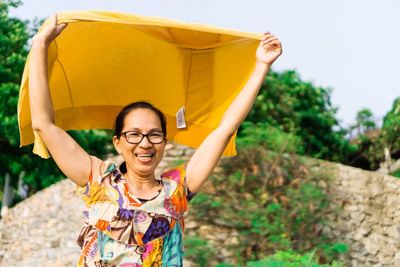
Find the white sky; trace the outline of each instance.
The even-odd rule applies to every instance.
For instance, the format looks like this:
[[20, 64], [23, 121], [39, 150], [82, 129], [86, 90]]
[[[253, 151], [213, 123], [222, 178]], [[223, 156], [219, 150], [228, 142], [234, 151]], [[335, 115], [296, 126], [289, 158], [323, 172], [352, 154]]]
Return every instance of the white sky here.
[[84, 10], [88, 9], [118, 11], [142, 15], [159, 16], [190, 22], [201, 23], [247, 31], [258, 32], [270, 31], [279, 37], [283, 44], [284, 53], [274, 65], [275, 70], [297, 69], [303, 80], [312, 81], [315, 85], [333, 88], [332, 99], [333, 105], [339, 108], [337, 116], [341, 121], [343, 126], [347, 126], [354, 121], [357, 110], [365, 107], [370, 108], [376, 117], [381, 117], [388, 112], [395, 98], [400, 96], [400, 0], [304, 0], [300, 1], [292, 0], [271, 1], [265, 0], [114, 0], [23, 0], [24, 5], [11, 11], [11, 15], [26, 19], [41, 18], [47, 17], [58, 11], [71, 10]]

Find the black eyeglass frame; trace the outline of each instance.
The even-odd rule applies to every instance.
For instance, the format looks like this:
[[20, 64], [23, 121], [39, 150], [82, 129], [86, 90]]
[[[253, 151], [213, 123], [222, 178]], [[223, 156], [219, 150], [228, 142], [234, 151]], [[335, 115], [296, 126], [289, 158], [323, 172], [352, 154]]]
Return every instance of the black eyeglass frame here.
[[[145, 137], [146, 137], [148, 141], [152, 144], [161, 144], [166, 138], [166, 137], [162, 131], [155, 131], [145, 134], [138, 131], [128, 131], [120, 133], [120, 136], [124, 136], [126, 141], [131, 144], [138, 144], [142, 142], [144, 138]], [[130, 142], [126, 136], [127, 133], [136, 133], [141, 135], [141, 138], [139, 142]], [[163, 139], [159, 142], [152, 142], [149, 137], [152, 133], [153, 135], [155, 133], [159, 133], [163, 135]]]

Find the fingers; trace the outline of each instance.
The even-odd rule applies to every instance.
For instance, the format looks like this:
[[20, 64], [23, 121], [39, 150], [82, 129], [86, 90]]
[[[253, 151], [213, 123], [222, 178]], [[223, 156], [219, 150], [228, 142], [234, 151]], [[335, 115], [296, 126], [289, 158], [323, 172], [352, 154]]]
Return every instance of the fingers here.
[[50, 25], [55, 28], [57, 25], [58, 17], [57, 19], [57, 15], [56, 13], [54, 14], [50, 17]]
[[265, 32], [263, 37], [261, 39], [262, 41], [274, 36], [274, 35], [269, 32]]
[[261, 38], [260, 42], [262, 46], [266, 49], [267, 49], [272, 46], [279, 46], [281, 45], [280, 42], [278, 38], [272, 34], [268, 32], [265, 32], [263, 38]]
[[66, 28], [67, 24], [65, 23], [58, 24], [58, 17], [57, 13], [56, 13], [52, 15], [50, 19], [50, 23], [51, 27], [55, 30], [55, 35], [57, 36]]
[[273, 64], [274, 61], [281, 55], [282, 51], [282, 47], [280, 42], [278, 38], [272, 34], [268, 32], [265, 32], [260, 41], [259, 45], [257, 49], [256, 55], [258, 62], [260, 62], [269, 65]]
[[58, 35], [66, 28], [68, 24], [64, 23], [57, 25], [56, 30], [56, 34]]
[[278, 40], [277, 37], [276, 37], [272, 34], [268, 32], [265, 32], [263, 38], [261, 38], [261, 42], [264, 43], [262, 44], [269, 43], [274, 40]]
[[62, 23], [58, 24], [58, 21], [57, 14], [53, 14], [46, 22], [41, 29], [34, 37], [35, 42], [44, 42], [45, 45], [49, 45], [67, 26], [67, 23]]
[[264, 43], [269, 43], [274, 40], [278, 40], [278, 38], [274, 36], [272, 36], [262, 41]]
[[262, 42], [262, 46], [263, 44], [264, 48], [266, 48], [271, 45], [276, 44], [278, 44], [276, 43], [280, 41], [274, 36], [272, 37], [271, 37], [263, 41]]
[[[50, 17], [49, 24], [52, 28], [57, 28], [58, 31], [59, 27], [61, 31], [65, 28], [67, 24], [65, 23], [58, 24], [58, 16], [56, 12], [55, 14], [54, 14]], [[62, 27], [59, 26], [63, 25], [62, 26]]]

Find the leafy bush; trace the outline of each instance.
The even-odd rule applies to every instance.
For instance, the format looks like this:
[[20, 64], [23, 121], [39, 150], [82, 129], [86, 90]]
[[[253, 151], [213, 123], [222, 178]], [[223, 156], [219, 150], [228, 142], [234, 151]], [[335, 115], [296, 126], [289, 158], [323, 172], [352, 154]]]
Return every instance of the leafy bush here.
[[325, 216], [328, 211], [329, 198], [319, 186], [321, 180], [329, 181], [329, 172], [320, 168], [311, 169], [306, 162], [297, 156], [283, 153], [269, 152], [261, 147], [246, 147], [240, 149], [237, 157], [224, 160], [223, 164], [224, 174], [211, 177], [211, 181], [216, 192], [212, 194], [199, 193], [192, 201], [192, 213], [198, 221], [213, 224], [218, 217], [218, 224], [238, 230], [238, 244], [225, 249], [230, 249], [236, 257], [238, 264], [242, 265], [251, 260], [263, 259], [276, 251], [292, 249], [300, 253], [316, 249], [316, 254], [321, 261], [329, 262], [336, 258], [338, 253], [344, 253], [343, 247], [338, 247], [328, 238], [322, 234]]
[[237, 141], [238, 146], [243, 147], [254, 147], [261, 146], [267, 149], [275, 151], [282, 153], [292, 153], [303, 154], [304, 150], [301, 138], [293, 134], [288, 133], [284, 132], [278, 128], [272, 126], [267, 123], [263, 122], [256, 123], [248, 122], [244, 122], [241, 126], [241, 130], [238, 136]]
[[400, 153], [400, 97], [393, 102], [392, 109], [385, 115], [382, 128], [383, 133], [383, 137], [386, 148], [387, 146], [392, 152], [395, 151], [399, 151], [399, 155]]
[[189, 258], [201, 267], [209, 266], [208, 265], [209, 259], [214, 257], [215, 255], [215, 250], [208, 244], [207, 240], [200, 238], [202, 237], [190, 236], [186, 236], [185, 239], [185, 257]]
[[252, 261], [247, 263], [247, 267], [266, 267], [264, 266], [273, 267], [330, 267], [344, 267], [343, 264], [335, 261], [330, 264], [319, 264], [318, 259], [313, 252], [302, 255], [295, 252], [288, 250], [290, 251], [280, 251], [275, 254], [258, 261]]

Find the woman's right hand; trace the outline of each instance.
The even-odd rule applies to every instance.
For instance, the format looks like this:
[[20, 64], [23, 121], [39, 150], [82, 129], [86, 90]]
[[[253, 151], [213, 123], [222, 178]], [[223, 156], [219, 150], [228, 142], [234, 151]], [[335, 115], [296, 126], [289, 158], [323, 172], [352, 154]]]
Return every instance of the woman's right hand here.
[[32, 43], [42, 42], [43, 43], [47, 46], [66, 28], [67, 24], [66, 23], [56, 24], [58, 23], [57, 14], [55, 14], [50, 18], [49, 22], [42, 31], [38, 32], [32, 39]]

